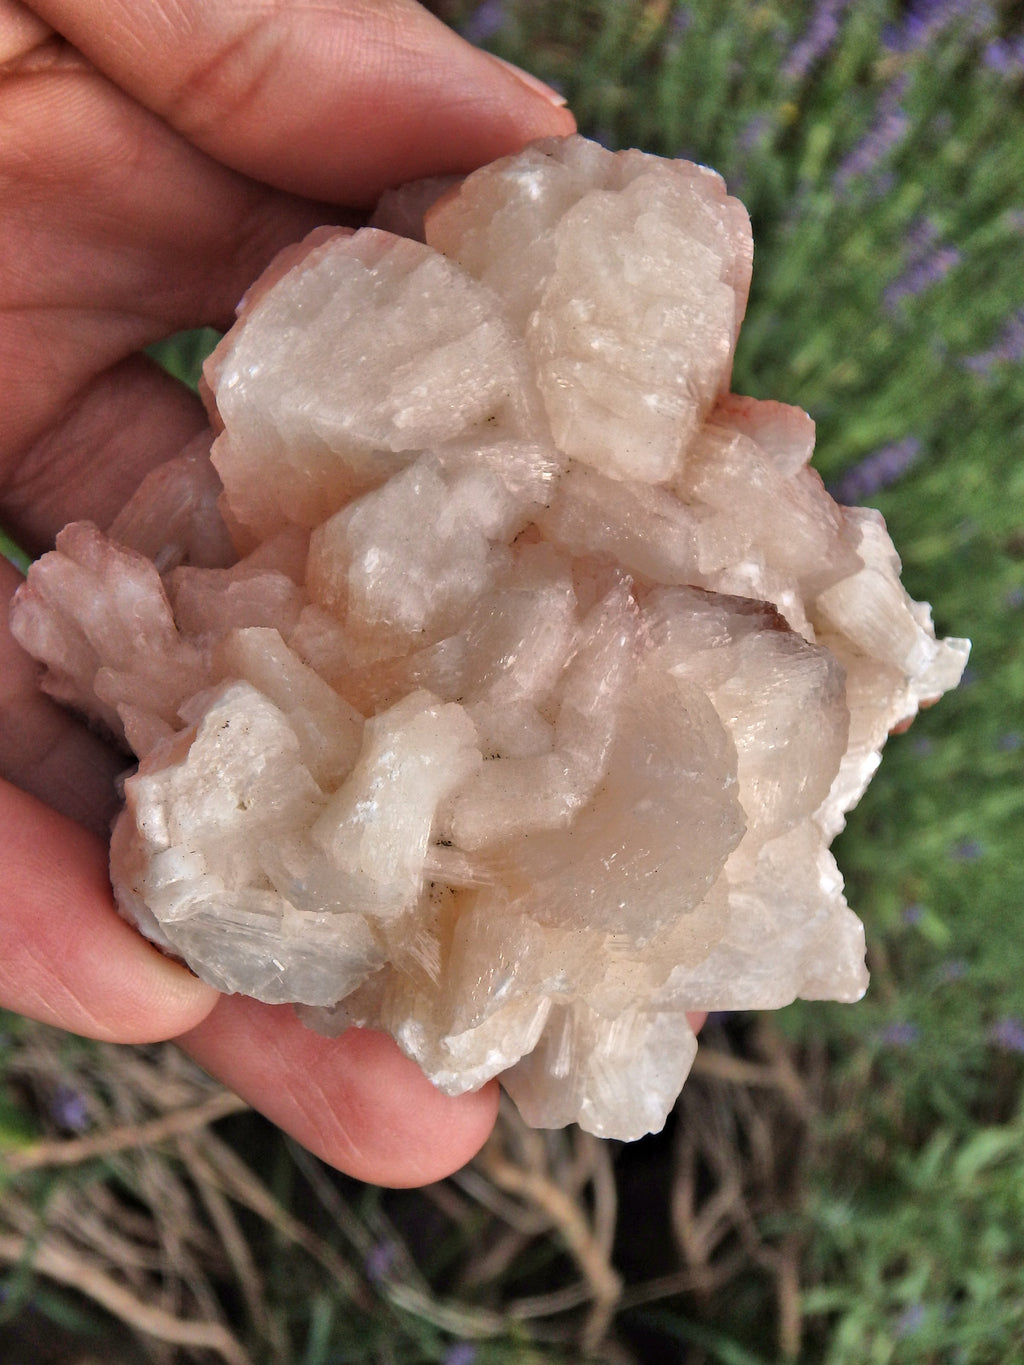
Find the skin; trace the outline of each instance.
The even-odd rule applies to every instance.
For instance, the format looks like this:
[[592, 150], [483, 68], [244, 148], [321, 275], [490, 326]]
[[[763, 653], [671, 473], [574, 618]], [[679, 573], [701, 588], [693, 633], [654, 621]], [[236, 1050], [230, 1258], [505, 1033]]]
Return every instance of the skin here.
[[[371, 205], [384, 188], [418, 176], [470, 170], [537, 137], [574, 131], [573, 117], [528, 80], [469, 46], [410, 0], [162, 0], [0, 0], [0, 522], [33, 554], [47, 549], [65, 522], [86, 518], [106, 526], [149, 469], [175, 454], [206, 422], [200, 403], [140, 354], [141, 348], [182, 328], [229, 325], [237, 300], [279, 249], [321, 222], [336, 222]], [[374, 1184], [413, 1185], [441, 1178], [471, 1158], [491, 1131], [498, 1103], [495, 1084], [455, 1100], [441, 1095], [383, 1034], [353, 1031], [329, 1041], [300, 1027], [290, 1009], [220, 995], [154, 950], [116, 915], [106, 875], [106, 834], [115, 803], [113, 779], [125, 761], [37, 692], [34, 666], [10, 639], [0, 611], [0, 971], [0, 1006], [100, 1040], [138, 1043], [175, 1038], [197, 1061], [326, 1161]], [[20, 575], [2, 563], [0, 587], [9, 599]]]

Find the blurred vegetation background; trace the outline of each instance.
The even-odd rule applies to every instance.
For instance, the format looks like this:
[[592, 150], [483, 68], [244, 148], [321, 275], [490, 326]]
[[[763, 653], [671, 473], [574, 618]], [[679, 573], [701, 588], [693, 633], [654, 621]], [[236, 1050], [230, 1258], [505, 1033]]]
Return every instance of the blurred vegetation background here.
[[[714, 165], [752, 211], [756, 248], [754, 282], [733, 387], [806, 407], [818, 421], [818, 466], [840, 500], [877, 505], [887, 516], [912, 595], [932, 601], [940, 632], [972, 636], [975, 651], [962, 687], [890, 744], [879, 775], [836, 846], [851, 903], [866, 922], [873, 986], [860, 1006], [796, 1005], [772, 1017], [712, 1018], [695, 1073], [664, 1133], [624, 1148], [575, 1133], [533, 1134], [505, 1113], [493, 1144], [459, 1177], [420, 1193], [376, 1191], [333, 1175], [245, 1111], [168, 1048], [111, 1050], [0, 1017], [0, 1361], [284, 1362], [305, 1365], [592, 1361], [742, 1365], [1003, 1365], [1021, 1358], [1024, 1341], [1024, 872], [1024, 650], [1024, 20], [1017, 5], [978, 2], [641, 0], [447, 0], [432, 7], [467, 36], [560, 88], [590, 137]], [[162, 350], [168, 367], [191, 379], [211, 337], [195, 333]]]

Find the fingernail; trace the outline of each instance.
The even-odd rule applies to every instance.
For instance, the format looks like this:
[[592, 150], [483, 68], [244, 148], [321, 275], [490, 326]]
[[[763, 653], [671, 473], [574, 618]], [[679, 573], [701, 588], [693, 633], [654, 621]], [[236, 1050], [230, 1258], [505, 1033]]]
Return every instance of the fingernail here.
[[541, 96], [556, 107], [564, 107], [568, 104], [566, 97], [542, 81], [538, 77], [514, 64], [491, 53], [485, 53], [489, 57], [509, 72], [532, 92]]

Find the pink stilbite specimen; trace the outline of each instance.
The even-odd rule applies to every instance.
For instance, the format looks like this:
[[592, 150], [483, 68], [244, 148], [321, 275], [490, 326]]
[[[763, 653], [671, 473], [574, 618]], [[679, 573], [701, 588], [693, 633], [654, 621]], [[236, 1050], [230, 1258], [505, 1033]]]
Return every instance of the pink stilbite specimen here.
[[498, 1074], [530, 1122], [631, 1139], [662, 1125], [696, 1050], [685, 1011], [779, 1007], [796, 997], [856, 1000], [866, 987], [863, 937], [828, 846], [875, 771], [886, 735], [959, 680], [968, 643], [936, 640], [927, 609], [903, 592], [896, 555], [878, 513], [837, 507], [809, 467], [814, 425], [800, 410], [729, 394], [731, 361], [748, 291], [752, 252], [747, 214], [709, 169], [570, 139], [542, 142], [450, 186], [424, 183], [389, 195], [368, 230], [321, 230], [270, 268], [206, 368], [216, 439], [150, 476], [108, 532], [73, 524], [32, 570], [13, 614], [16, 636], [45, 665], [44, 688], [121, 736], [140, 758], [112, 838], [112, 876], [122, 913], [220, 989], [298, 1005], [307, 1023], [330, 1033], [358, 1024], [387, 1029], [443, 1090], [459, 1094]]

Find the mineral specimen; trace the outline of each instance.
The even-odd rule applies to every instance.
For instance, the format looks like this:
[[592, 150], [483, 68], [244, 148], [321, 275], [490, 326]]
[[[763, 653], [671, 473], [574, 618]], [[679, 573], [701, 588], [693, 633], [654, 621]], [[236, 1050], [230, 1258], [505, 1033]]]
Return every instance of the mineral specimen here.
[[[530, 1122], [631, 1139], [664, 1123], [696, 1050], [685, 1010], [777, 1007], [797, 997], [856, 1000], [866, 987], [862, 935], [827, 847], [874, 772], [886, 734], [959, 680], [968, 644], [936, 641], [927, 608], [908, 599], [880, 516], [835, 505], [809, 467], [814, 425], [799, 409], [729, 394], [731, 360], [748, 290], [752, 253], [747, 213], [709, 169], [573, 140], [543, 142], [471, 175], [459, 188], [425, 184], [391, 195], [367, 230], [319, 230], [255, 285], [206, 370], [215, 435], [149, 477], [107, 532], [75, 523], [32, 570], [14, 611], [16, 636], [46, 666], [44, 688], [123, 738], [140, 759], [112, 838], [112, 875], [121, 912], [216, 987], [298, 1006], [313, 1028], [382, 1027], [450, 1094], [499, 1076]], [[437, 195], [419, 242], [384, 229], [416, 224]]]

